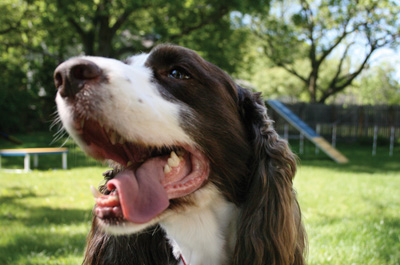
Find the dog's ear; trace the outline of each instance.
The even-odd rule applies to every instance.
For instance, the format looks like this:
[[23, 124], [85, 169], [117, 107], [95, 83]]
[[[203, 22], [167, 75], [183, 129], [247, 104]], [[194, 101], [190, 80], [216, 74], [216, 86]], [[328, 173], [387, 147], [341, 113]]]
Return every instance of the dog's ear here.
[[247, 194], [246, 200], [241, 207], [241, 214], [238, 225], [238, 232], [234, 258], [234, 264], [272, 264], [277, 265], [304, 264], [305, 234], [301, 220], [301, 215], [294, 190], [292, 181], [296, 171], [296, 157], [290, 150], [286, 141], [280, 138], [273, 128], [272, 123], [267, 114], [267, 110], [261, 97], [260, 93], [253, 93], [248, 90], [238, 87], [240, 114], [245, 125], [250, 143], [253, 149], [253, 154], [249, 162], [250, 174], [248, 181]]

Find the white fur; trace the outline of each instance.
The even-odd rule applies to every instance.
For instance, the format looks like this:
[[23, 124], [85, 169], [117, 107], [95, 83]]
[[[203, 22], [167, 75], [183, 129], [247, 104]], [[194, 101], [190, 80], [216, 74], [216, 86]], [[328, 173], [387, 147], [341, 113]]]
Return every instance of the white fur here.
[[[128, 65], [116, 60], [97, 57], [81, 57], [97, 64], [102, 70], [108, 81], [99, 85], [96, 96], [101, 105], [97, 108], [100, 113], [96, 113], [96, 117], [106, 126], [116, 131], [127, 140], [133, 142], [141, 142], [158, 146], [180, 144], [195, 145], [179, 124], [180, 112], [184, 106], [164, 99], [160, 94], [152, 80], [152, 72], [144, 64], [148, 55], [143, 54], [130, 58]], [[125, 234], [138, 232], [159, 222], [166, 231], [172, 243], [176, 241], [174, 252], [175, 256], [181, 252], [187, 265], [219, 265], [226, 264], [228, 256], [232, 253], [234, 245], [236, 222], [238, 210], [233, 204], [226, 201], [213, 184], [209, 184], [189, 196], [195, 205], [185, 206], [180, 210], [167, 210], [162, 214], [148, 223], [144, 224], [125, 223], [119, 226], [104, 226], [106, 231], [113, 234]], [[79, 138], [73, 126], [71, 106], [58, 93], [56, 99], [59, 115], [65, 127], [83, 149], [89, 148]]]
[[[101, 106], [99, 106], [99, 113], [96, 113], [96, 117], [106, 126], [116, 131], [128, 141], [133, 142], [143, 142], [149, 145], [162, 146], [166, 145], [183, 144], [193, 144], [190, 138], [181, 127], [179, 123], [180, 113], [183, 106], [171, 102], [163, 98], [152, 81], [152, 73], [150, 69], [144, 65], [148, 55], [143, 54], [131, 58], [131, 64], [127, 65], [118, 60], [100, 57], [92, 57], [88, 56], [80, 58], [95, 62], [102, 70], [104, 75], [108, 78], [108, 82], [104, 82], [96, 89], [101, 90], [101, 93], [96, 93], [96, 97], [100, 97]], [[73, 136], [76, 134], [72, 126], [71, 115], [66, 104], [61, 96], [57, 95], [56, 101], [57, 101], [59, 115], [67, 131]], [[82, 147], [82, 143], [77, 143]]]
[[69, 106], [59, 93], [57, 93], [56, 98], [56, 99], [58, 114], [61, 120], [64, 127], [77, 143], [80, 147], [86, 148], [86, 143], [85, 145], [83, 141], [81, 141], [76, 132], [74, 127], [72, 113], [73, 115], [73, 111], [71, 110], [71, 106]]
[[178, 245], [186, 264], [195, 265], [221, 265], [227, 263], [227, 254], [230, 254], [233, 250], [234, 245], [232, 245], [236, 223], [232, 221], [237, 219], [238, 210], [233, 204], [226, 201], [214, 185], [210, 184], [197, 191], [192, 195], [191, 199], [196, 202], [196, 206], [191, 206], [181, 212], [175, 213], [160, 221], [160, 223], [167, 233]]
[[187, 265], [222, 265], [227, 264], [227, 259], [233, 251], [235, 239], [236, 223], [238, 212], [238, 208], [225, 200], [216, 187], [211, 183], [191, 195], [190, 199], [197, 203], [193, 206], [189, 206], [178, 212], [171, 210], [167, 210], [162, 214], [156, 218], [145, 224], [126, 223], [122, 225], [114, 226], [104, 226], [105, 231], [111, 234], [119, 235], [139, 232], [150, 226], [160, 223], [167, 233], [174, 252], [174, 256], [178, 258], [182, 255]]

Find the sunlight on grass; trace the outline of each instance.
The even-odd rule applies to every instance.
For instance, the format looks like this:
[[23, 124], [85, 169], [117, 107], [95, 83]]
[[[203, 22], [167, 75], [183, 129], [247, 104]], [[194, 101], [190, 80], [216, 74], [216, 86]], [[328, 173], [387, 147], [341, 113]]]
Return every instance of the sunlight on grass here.
[[396, 173], [380, 174], [345, 172], [336, 172], [329, 169], [317, 168], [310, 166], [303, 166], [299, 171], [295, 185], [298, 193], [309, 238], [310, 247], [309, 254], [309, 264], [399, 264], [400, 256], [400, 204], [398, 188], [400, 184], [400, 178]]
[[[310, 265], [345, 265], [349, 264], [360, 265], [398, 265], [400, 261], [400, 151], [398, 146], [393, 157], [388, 157], [386, 147], [379, 147], [377, 156], [372, 158], [369, 146], [339, 146], [340, 150], [350, 159], [350, 164], [338, 165], [322, 154], [315, 156], [314, 147], [307, 144], [305, 155], [299, 156], [302, 160], [295, 180], [295, 184], [309, 239], [309, 250], [308, 261]], [[30, 173], [18, 174], [7, 173], [0, 171], [0, 227], [2, 232], [0, 238], [0, 264], [81, 264], [87, 234], [90, 228], [91, 212], [94, 202], [89, 189], [90, 185], [98, 186], [103, 180], [102, 174], [107, 168], [94, 161], [87, 159], [75, 145], [68, 141], [67, 145], [70, 149], [69, 160], [72, 170], [42, 170], [54, 167], [53, 163], [59, 163], [59, 158], [43, 160], [41, 170], [36, 170]]]

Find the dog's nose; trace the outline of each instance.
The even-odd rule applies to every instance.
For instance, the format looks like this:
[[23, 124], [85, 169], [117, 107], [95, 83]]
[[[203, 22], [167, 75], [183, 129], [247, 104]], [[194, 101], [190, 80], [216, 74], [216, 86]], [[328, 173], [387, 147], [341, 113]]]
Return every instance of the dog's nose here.
[[55, 85], [59, 92], [62, 97], [73, 97], [77, 93], [84, 88], [87, 83], [95, 80], [101, 77], [102, 71], [96, 64], [88, 60], [77, 58], [71, 59], [59, 65], [55, 70], [54, 75]]

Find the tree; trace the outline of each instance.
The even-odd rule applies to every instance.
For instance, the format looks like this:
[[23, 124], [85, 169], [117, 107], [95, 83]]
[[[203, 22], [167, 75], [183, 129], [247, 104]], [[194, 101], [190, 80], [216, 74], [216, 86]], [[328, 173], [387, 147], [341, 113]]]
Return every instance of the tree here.
[[[276, 1], [267, 16], [253, 16], [251, 27], [253, 32], [262, 42], [263, 53], [277, 66], [294, 76], [302, 82], [304, 89], [308, 92], [310, 101], [323, 103], [331, 96], [342, 91], [351, 84], [362, 72], [366, 68], [372, 55], [381, 48], [388, 47], [394, 48], [400, 39], [400, 7], [396, 1], [386, 0], [320, 0], [316, 1], [302, 0]], [[329, 82], [321, 82], [320, 74], [328, 58], [338, 57], [337, 63], [329, 78]], [[298, 66], [297, 62], [305, 57], [308, 61], [308, 67]]]
[[396, 70], [393, 66], [387, 62], [375, 66], [363, 72], [357, 80], [342, 94], [334, 101], [341, 103], [381, 105], [389, 105], [400, 104], [400, 82], [395, 78]]
[[245, 53], [245, 45], [248, 32], [233, 29], [230, 13], [234, 10], [245, 12], [251, 12], [268, 4], [269, 0], [244, 1], [238, 0], [173, 0], [169, 1], [153, 0], [142, 1], [120, 0], [4, 0], [0, 2], [0, 65], [0, 86], [0, 111], [11, 115], [0, 115], [0, 129], [11, 131], [47, 129], [51, 121], [51, 113], [55, 111], [54, 96], [56, 92], [52, 75], [56, 65], [70, 57], [83, 54], [112, 57], [119, 59], [138, 53], [148, 51], [157, 44], [166, 42], [183, 45], [196, 50], [205, 58], [231, 73], [240, 70], [242, 57]]
[[[229, 22], [229, 13], [233, 10], [251, 10], [264, 5], [269, 2], [261, 0], [244, 3], [240, 1], [218, 1], [214, 0], [188, 1], [175, 0], [169, 1], [154, 0], [150, 1], [110, 0], [100, 0], [96, 1], [88, 0], [73, 0], [69, 1], [57, 0], [48, 0], [48, 5], [56, 7], [57, 16], [63, 19], [59, 26], [72, 28], [74, 32], [72, 40], [83, 45], [84, 54], [118, 58], [127, 53], [131, 54], [148, 51], [155, 45], [161, 42], [179, 43], [186, 37], [208, 26], [217, 24], [222, 21]], [[217, 29], [217, 33], [222, 31]]]

